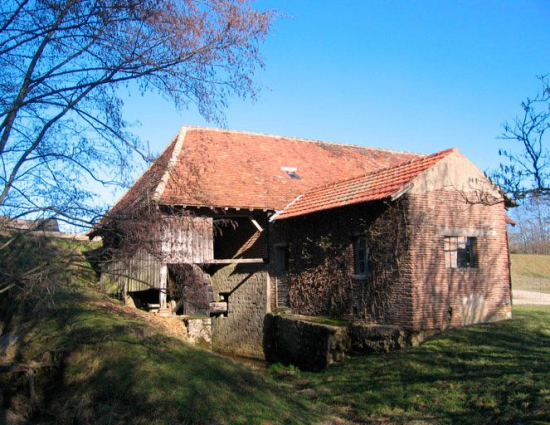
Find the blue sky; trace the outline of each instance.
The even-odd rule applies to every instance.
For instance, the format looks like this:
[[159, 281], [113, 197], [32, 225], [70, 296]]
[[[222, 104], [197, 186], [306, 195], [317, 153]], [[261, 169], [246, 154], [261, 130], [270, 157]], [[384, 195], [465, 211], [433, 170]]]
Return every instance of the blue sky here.
[[[550, 73], [550, 0], [496, 1], [447, 1], [293, 0], [258, 0], [255, 7], [276, 9], [290, 17], [279, 21], [263, 47], [266, 69], [257, 71], [256, 80], [263, 86], [257, 102], [234, 100], [226, 113], [226, 127], [232, 129], [348, 143], [424, 153], [430, 153], [456, 146], [483, 170], [494, 168], [499, 164], [498, 148], [506, 143], [497, 139], [504, 121], [513, 119], [520, 111], [521, 101], [537, 92], [541, 86], [535, 76]], [[202, 119], [195, 109], [177, 111], [171, 104], [156, 96], [135, 94], [126, 100], [125, 112], [127, 120], [140, 123], [135, 132], [149, 142], [152, 152], [161, 152], [182, 125], [216, 126]]]

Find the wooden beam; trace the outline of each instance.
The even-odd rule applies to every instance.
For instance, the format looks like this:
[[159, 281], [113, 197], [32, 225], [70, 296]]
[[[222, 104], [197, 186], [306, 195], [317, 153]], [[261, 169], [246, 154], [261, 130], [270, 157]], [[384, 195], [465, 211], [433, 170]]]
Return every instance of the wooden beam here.
[[256, 227], [259, 232], [263, 232], [264, 229], [263, 229], [257, 221], [258, 220], [256, 220], [252, 218], [250, 218], [250, 220], [255, 227]]
[[264, 260], [260, 258], [252, 258], [250, 259], [214, 259], [204, 263], [205, 264], [236, 264], [255, 263], [264, 263]]

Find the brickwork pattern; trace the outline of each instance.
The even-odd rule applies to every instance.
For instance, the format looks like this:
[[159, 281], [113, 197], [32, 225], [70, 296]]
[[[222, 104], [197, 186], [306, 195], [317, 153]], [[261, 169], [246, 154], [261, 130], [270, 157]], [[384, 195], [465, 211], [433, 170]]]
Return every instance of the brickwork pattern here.
[[[270, 245], [286, 242], [289, 248], [290, 285], [287, 290], [292, 294], [290, 305], [294, 313], [310, 315], [326, 315], [335, 317], [359, 318], [368, 322], [412, 326], [412, 292], [407, 275], [401, 276], [399, 266], [407, 259], [405, 211], [397, 202], [392, 208], [382, 203], [370, 203], [313, 214], [303, 218], [290, 219], [275, 223], [270, 232]], [[354, 278], [354, 262], [353, 241], [360, 235], [365, 236], [374, 260], [369, 274], [365, 280]], [[272, 297], [286, 295], [280, 284], [285, 281], [280, 278], [276, 289], [272, 287]], [[273, 281], [278, 277], [270, 260], [270, 271]], [[271, 258], [276, 254], [272, 247]]]
[[[491, 205], [467, 202], [460, 191], [440, 189], [423, 194], [408, 195], [409, 221], [411, 240], [410, 258], [407, 265], [414, 291], [414, 306], [413, 329], [435, 329], [511, 318], [509, 261], [504, 207], [502, 203]], [[475, 237], [477, 241], [478, 267], [472, 268], [446, 268], [444, 250], [445, 236], [466, 236]]]

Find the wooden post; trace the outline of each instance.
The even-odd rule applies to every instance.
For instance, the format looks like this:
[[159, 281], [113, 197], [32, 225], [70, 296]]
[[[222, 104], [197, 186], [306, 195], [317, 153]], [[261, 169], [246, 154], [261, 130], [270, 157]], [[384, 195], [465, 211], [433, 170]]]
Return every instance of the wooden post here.
[[165, 309], [167, 305], [167, 289], [168, 271], [167, 264], [163, 264], [161, 265], [160, 276], [160, 287], [159, 298], [160, 310]]
[[123, 288], [123, 295], [122, 293], [124, 305], [127, 305], [128, 303], [128, 290], [127, 292], [128, 286], [128, 279], [126, 278], [124, 279]]

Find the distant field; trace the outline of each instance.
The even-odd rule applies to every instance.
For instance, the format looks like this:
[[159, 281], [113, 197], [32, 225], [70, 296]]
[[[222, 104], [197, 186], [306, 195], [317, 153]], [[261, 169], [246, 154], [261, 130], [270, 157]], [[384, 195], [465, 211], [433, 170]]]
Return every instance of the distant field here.
[[514, 289], [550, 293], [550, 256], [542, 255], [516, 254], [511, 254], [511, 261], [512, 283]]

